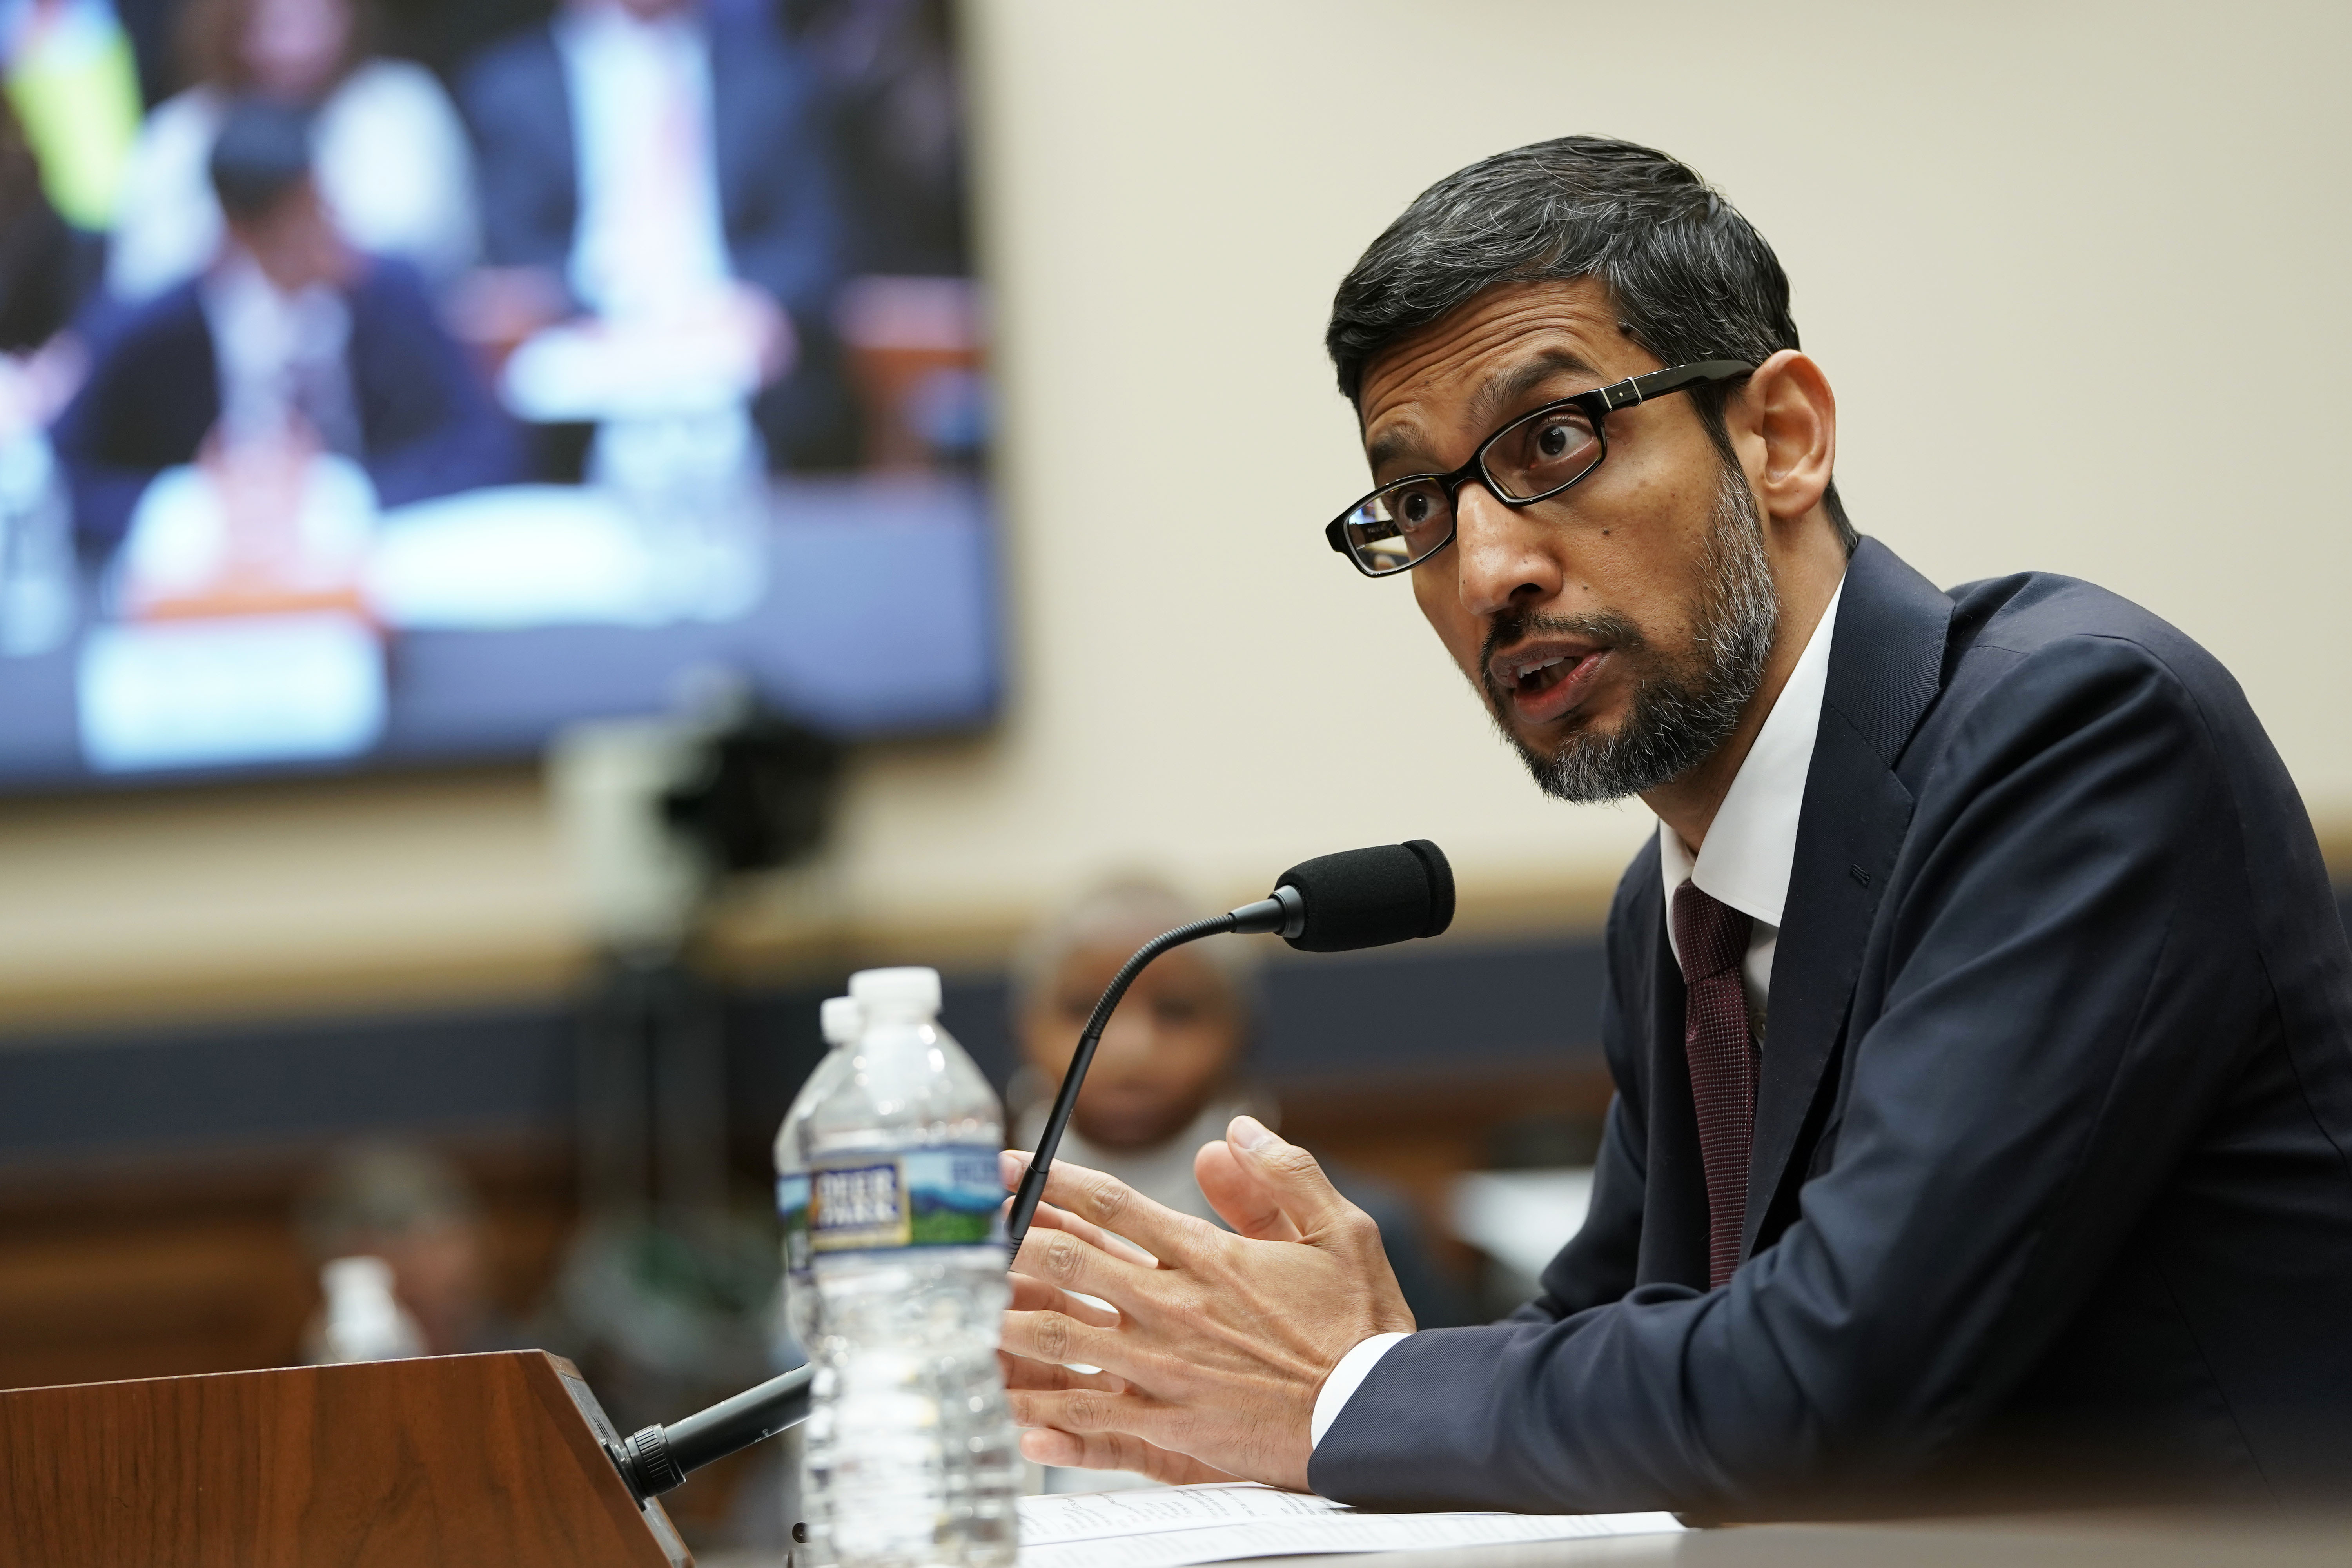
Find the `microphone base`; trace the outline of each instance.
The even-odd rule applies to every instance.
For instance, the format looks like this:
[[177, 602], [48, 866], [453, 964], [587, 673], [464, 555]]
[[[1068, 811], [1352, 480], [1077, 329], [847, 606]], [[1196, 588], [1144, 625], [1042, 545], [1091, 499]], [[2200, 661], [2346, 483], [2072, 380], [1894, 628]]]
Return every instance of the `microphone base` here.
[[616, 1468], [641, 1503], [671, 1491], [683, 1483], [686, 1477], [670, 1450], [666, 1429], [657, 1424], [642, 1428], [622, 1442], [607, 1447]]

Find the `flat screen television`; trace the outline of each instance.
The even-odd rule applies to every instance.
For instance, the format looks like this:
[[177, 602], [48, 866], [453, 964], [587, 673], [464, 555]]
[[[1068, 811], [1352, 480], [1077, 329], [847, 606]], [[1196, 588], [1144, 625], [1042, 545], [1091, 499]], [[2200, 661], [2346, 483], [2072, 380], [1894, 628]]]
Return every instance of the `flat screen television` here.
[[998, 700], [999, 638], [982, 303], [966, 243], [960, 98], [945, 0], [585, 0], [554, 8], [366, 7], [353, 0], [191, 0], [177, 7], [70, 0], [79, 34], [7, 38], [11, 227], [54, 226], [50, 262], [0, 256], [6, 302], [58, 300], [49, 317], [13, 309], [0, 385], [0, 788], [41, 788], [527, 756], [572, 721], [662, 712], [719, 675], [784, 714], [845, 739], [980, 725]]

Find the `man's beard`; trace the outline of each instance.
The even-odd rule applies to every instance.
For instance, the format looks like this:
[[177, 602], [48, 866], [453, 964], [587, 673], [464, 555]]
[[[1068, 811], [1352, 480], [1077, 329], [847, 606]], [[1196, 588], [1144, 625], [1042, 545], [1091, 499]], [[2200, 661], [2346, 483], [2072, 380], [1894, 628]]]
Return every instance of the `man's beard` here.
[[[1677, 658], [1658, 653], [1630, 621], [1612, 613], [1560, 617], [1532, 615], [1497, 616], [1481, 652], [1481, 684], [1499, 729], [1520, 753], [1539, 788], [1558, 798], [1577, 803], [1599, 803], [1640, 794], [1676, 778], [1710, 756], [1732, 732], [1759, 687], [1776, 631], [1779, 604], [1754, 499], [1738, 469], [1726, 464], [1699, 568], [1702, 583], [1690, 651]], [[1507, 720], [1511, 694], [1492, 677], [1494, 653], [1528, 636], [1549, 632], [1603, 643], [1639, 672], [1628, 715], [1613, 731], [1570, 728], [1549, 755], [1533, 748], [1512, 731]]]

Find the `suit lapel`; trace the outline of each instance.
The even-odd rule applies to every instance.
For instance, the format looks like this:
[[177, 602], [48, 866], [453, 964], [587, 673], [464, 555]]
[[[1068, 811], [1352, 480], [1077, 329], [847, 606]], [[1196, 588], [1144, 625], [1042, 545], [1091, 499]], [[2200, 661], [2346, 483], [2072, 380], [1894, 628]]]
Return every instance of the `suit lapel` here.
[[1802, 1131], [1843, 1028], [1868, 932], [1910, 822], [1913, 798], [1892, 772], [1895, 759], [1939, 689], [1952, 601], [1875, 541], [1864, 540], [1851, 562], [1832, 646], [1822, 711], [1801, 813], [1790, 882], [1774, 961], [1755, 1123], [1741, 1257], [1750, 1254], [1776, 1199], [1797, 1174], [1791, 1168]]

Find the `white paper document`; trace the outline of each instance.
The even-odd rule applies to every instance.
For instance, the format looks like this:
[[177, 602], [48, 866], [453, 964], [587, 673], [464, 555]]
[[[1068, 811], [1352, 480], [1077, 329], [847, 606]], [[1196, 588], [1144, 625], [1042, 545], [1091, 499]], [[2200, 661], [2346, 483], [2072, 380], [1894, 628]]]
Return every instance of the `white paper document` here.
[[1021, 1568], [1171, 1568], [1263, 1556], [1403, 1550], [1680, 1531], [1684, 1528], [1669, 1512], [1547, 1516], [1502, 1513], [1362, 1513], [1321, 1498], [1255, 1485], [1230, 1483], [1021, 1499]]

